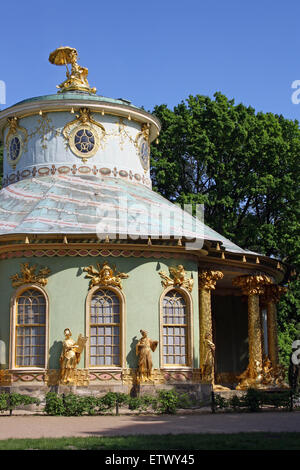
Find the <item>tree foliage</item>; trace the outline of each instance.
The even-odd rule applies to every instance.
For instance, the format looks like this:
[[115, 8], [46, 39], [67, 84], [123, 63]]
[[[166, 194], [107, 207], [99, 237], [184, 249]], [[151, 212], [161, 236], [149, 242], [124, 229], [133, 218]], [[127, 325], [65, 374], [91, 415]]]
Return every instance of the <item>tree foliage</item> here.
[[[275, 257], [299, 269], [299, 218], [300, 134], [299, 123], [271, 113], [256, 112], [253, 108], [238, 104], [218, 92], [213, 99], [206, 96], [190, 96], [171, 110], [165, 105], [155, 106], [153, 113], [161, 120], [162, 128], [159, 142], [152, 145], [151, 167], [154, 189], [173, 202], [205, 205], [205, 223], [243, 248], [249, 249], [265, 255]], [[291, 284], [289, 294], [280, 302], [279, 317], [280, 330], [285, 334], [292, 329], [290, 324], [299, 321], [298, 313], [299, 303], [299, 282], [296, 278]]]

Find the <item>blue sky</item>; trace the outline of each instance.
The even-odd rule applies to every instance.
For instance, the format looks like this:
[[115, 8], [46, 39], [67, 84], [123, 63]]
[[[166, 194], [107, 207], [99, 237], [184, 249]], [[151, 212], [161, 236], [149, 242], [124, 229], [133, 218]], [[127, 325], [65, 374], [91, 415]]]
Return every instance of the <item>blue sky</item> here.
[[0, 21], [1, 52], [0, 57], [0, 79], [6, 83], [6, 106], [1, 105], [1, 109], [29, 97], [56, 93], [56, 85], [65, 79], [65, 69], [48, 63], [49, 52], [62, 45], [70, 45], [79, 51], [79, 63], [89, 69], [89, 84], [97, 88], [97, 93], [108, 97], [129, 99], [136, 105], [151, 111], [155, 105], [164, 103], [172, 108], [190, 95], [201, 94], [212, 97], [217, 90], [239, 103], [252, 106], [258, 111], [278, 113], [290, 119], [300, 119], [300, 104], [293, 104], [291, 98], [294, 91], [291, 86], [295, 80], [300, 80], [300, 1], [242, 0], [153, 0], [146, 2], [127, 0], [52, 1], [44, 2], [33, 0], [21, 0], [1, 2]]

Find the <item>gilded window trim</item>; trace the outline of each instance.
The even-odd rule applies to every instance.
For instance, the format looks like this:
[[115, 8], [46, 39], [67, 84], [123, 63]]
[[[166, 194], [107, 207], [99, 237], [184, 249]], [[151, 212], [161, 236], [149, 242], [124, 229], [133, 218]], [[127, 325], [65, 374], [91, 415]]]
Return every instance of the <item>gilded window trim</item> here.
[[[183, 287], [179, 287], [169, 286], [163, 290], [159, 300], [159, 317], [160, 339], [160, 351], [159, 355], [160, 359], [160, 368], [164, 370], [189, 370], [193, 369], [193, 349], [194, 345], [193, 330], [193, 311], [194, 313], [193, 299], [191, 293], [187, 289]], [[187, 349], [187, 356], [188, 360], [186, 365], [177, 364], [164, 364], [163, 359], [163, 299], [167, 293], [174, 290], [181, 294], [185, 299], [188, 310], [187, 335], [188, 346]]]
[[[12, 296], [10, 300], [10, 339], [9, 362], [9, 368], [14, 371], [23, 371], [34, 372], [38, 371], [42, 372], [48, 369], [49, 339], [49, 298], [47, 293], [41, 286], [31, 283], [33, 284], [25, 284], [16, 289]], [[44, 295], [46, 304], [45, 335], [45, 363], [44, 367], [24, 366], [16, 366], [15, 362], [16, 356], [16, 324], [17, 326], [16, 317], [17, 312], [16, 310], [17, 304], [17, 300], [21, 295], [24, 291], [31, 289], [39, 291]]]
[[[124, 294], [119, 288], [111, 286], [105, 286], [100, 284], [100, 285], [95, 286], [90, 289], [86, 298], [85, 314], [86, 318], [85, 325], [86, 331], [85, 336], [88, 337], [86, 345], [85, 362], [85, 368], [94, 372], [99, 371], [116, 370], [120, 370], [120, 371], [126, 367], [125, 361], [126, 355], [126, 311], [126, 299]], [[104, 290], [111, 291], [117, 295], [119, 299], [120, 303], [120, 366], [106, 365], [98, 366], [90, 366], [90, 340], [89, 336], [90, 326], [90, 310], [91, 302], [93, 295], [99, 290]]]

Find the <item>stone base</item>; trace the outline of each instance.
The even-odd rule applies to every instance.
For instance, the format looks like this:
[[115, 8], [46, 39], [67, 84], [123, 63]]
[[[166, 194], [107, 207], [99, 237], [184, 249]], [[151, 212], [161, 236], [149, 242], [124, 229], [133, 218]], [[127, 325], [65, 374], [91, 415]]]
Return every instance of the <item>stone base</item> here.
[[102, 396], [109, 392], [125, 393], [133, 396], [152, 395], [156, 395], [157, 391], [162, 390], [170, 390], [174, 389], [179, 393], [187, 393], [191, 398], [202, 401], [208, 401], [210, 398], [212, 387], [210, 384], [195, 384], [191, 383], [179, 384], [141, 384], [137, 385], [118, 383], [105, 383], [91, 384], [87, 386], [63, 385], [52, 385], [48, 386], [45, 384], [15, 384], [7, 386], [0, 386], [0, 393], [18, 393], [34, 397], [40, 399], [40, 406], [33, 405], [29, 405], [26, 409], [42, 410], [45, 404], [45, 400], [47, 392], [54, 392], [60, 394], [76, 394], [82, 396]]

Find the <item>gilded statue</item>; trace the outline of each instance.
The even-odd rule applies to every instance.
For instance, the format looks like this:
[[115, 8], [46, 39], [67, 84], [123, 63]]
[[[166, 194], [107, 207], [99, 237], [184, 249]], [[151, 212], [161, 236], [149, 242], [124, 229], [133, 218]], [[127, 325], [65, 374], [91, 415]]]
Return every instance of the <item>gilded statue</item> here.
[[[53, 64], [58, 65], [65, 65], [67, 70], [66, 71], [66, 80], [56, 87], [62, 91], [73, 90], [80, 90], [87, 91], [92, 93], [96, 93], [96, 88], [90, 88], [87, 78], [88, 73], [88, 69], [79, 65], [77, 61], [78, 57], [77, 49], [69, 47], [60, 47], [51, 53], [49, 57], [49, 61]], [[68, 70], [67, 64], [71, 64], [71, 71]]]
[[192, 291], [194, 283], [194, 279], [192, 277], [188, 278], [186, 278], [186, 273], [183, 265], [179, 265], [176, 267], [171, 267], [169, 268], [169, 272], [170, 276], [167, 275], [164, 271], [160, 271], [159, 274], [161, 276], [162, 280], [162, 285], [166, 288], [170, 286], [179, 287], [184, 287], [190, 291]]
[[209, 381], [213, 384], [214, 384], [215, 366], [215, 345], [211, 340], [210, 335], [208, 332], [205, 336], [205, 356], [202, 368], [202, 378], [205, 380]]
[[110, 286], [115, 287], [122, 289], [122, 279], [125, 279], [129, 277], [127, 274], [116, 271], [116, 266], [113, 270], [106, 261], [102, 266], [98, 263], [97, 265], [97, 269], [92, 265], [87, 267], [83, 269], [87, 273], [86, 278], [90, 278], [90, 288], [99, 285], [106, 287]]
[[78, 337], [77, 342], [73, 340], [71, 331], [68, 327], [64, 331], [65, 338], [60, 358], [60, 382], [63, 384], [76, 384], [75, 375], [75, 370], [80, 360], [81, 355], [87, 341], [87, 337], [82, 336], [81, 333]]
[[148, 338], [148, 333], [144, 330], [139, 330], [142, 336], [138, 342], [136, 346], [136, 354], [138, 357], [138, 366], [137, 377], [139, 381], [147, 381], [151, 380], [152, 374], [152, 356], [151, 352], [153, 352], [157, 349], [158, 341], [154, 341]]

